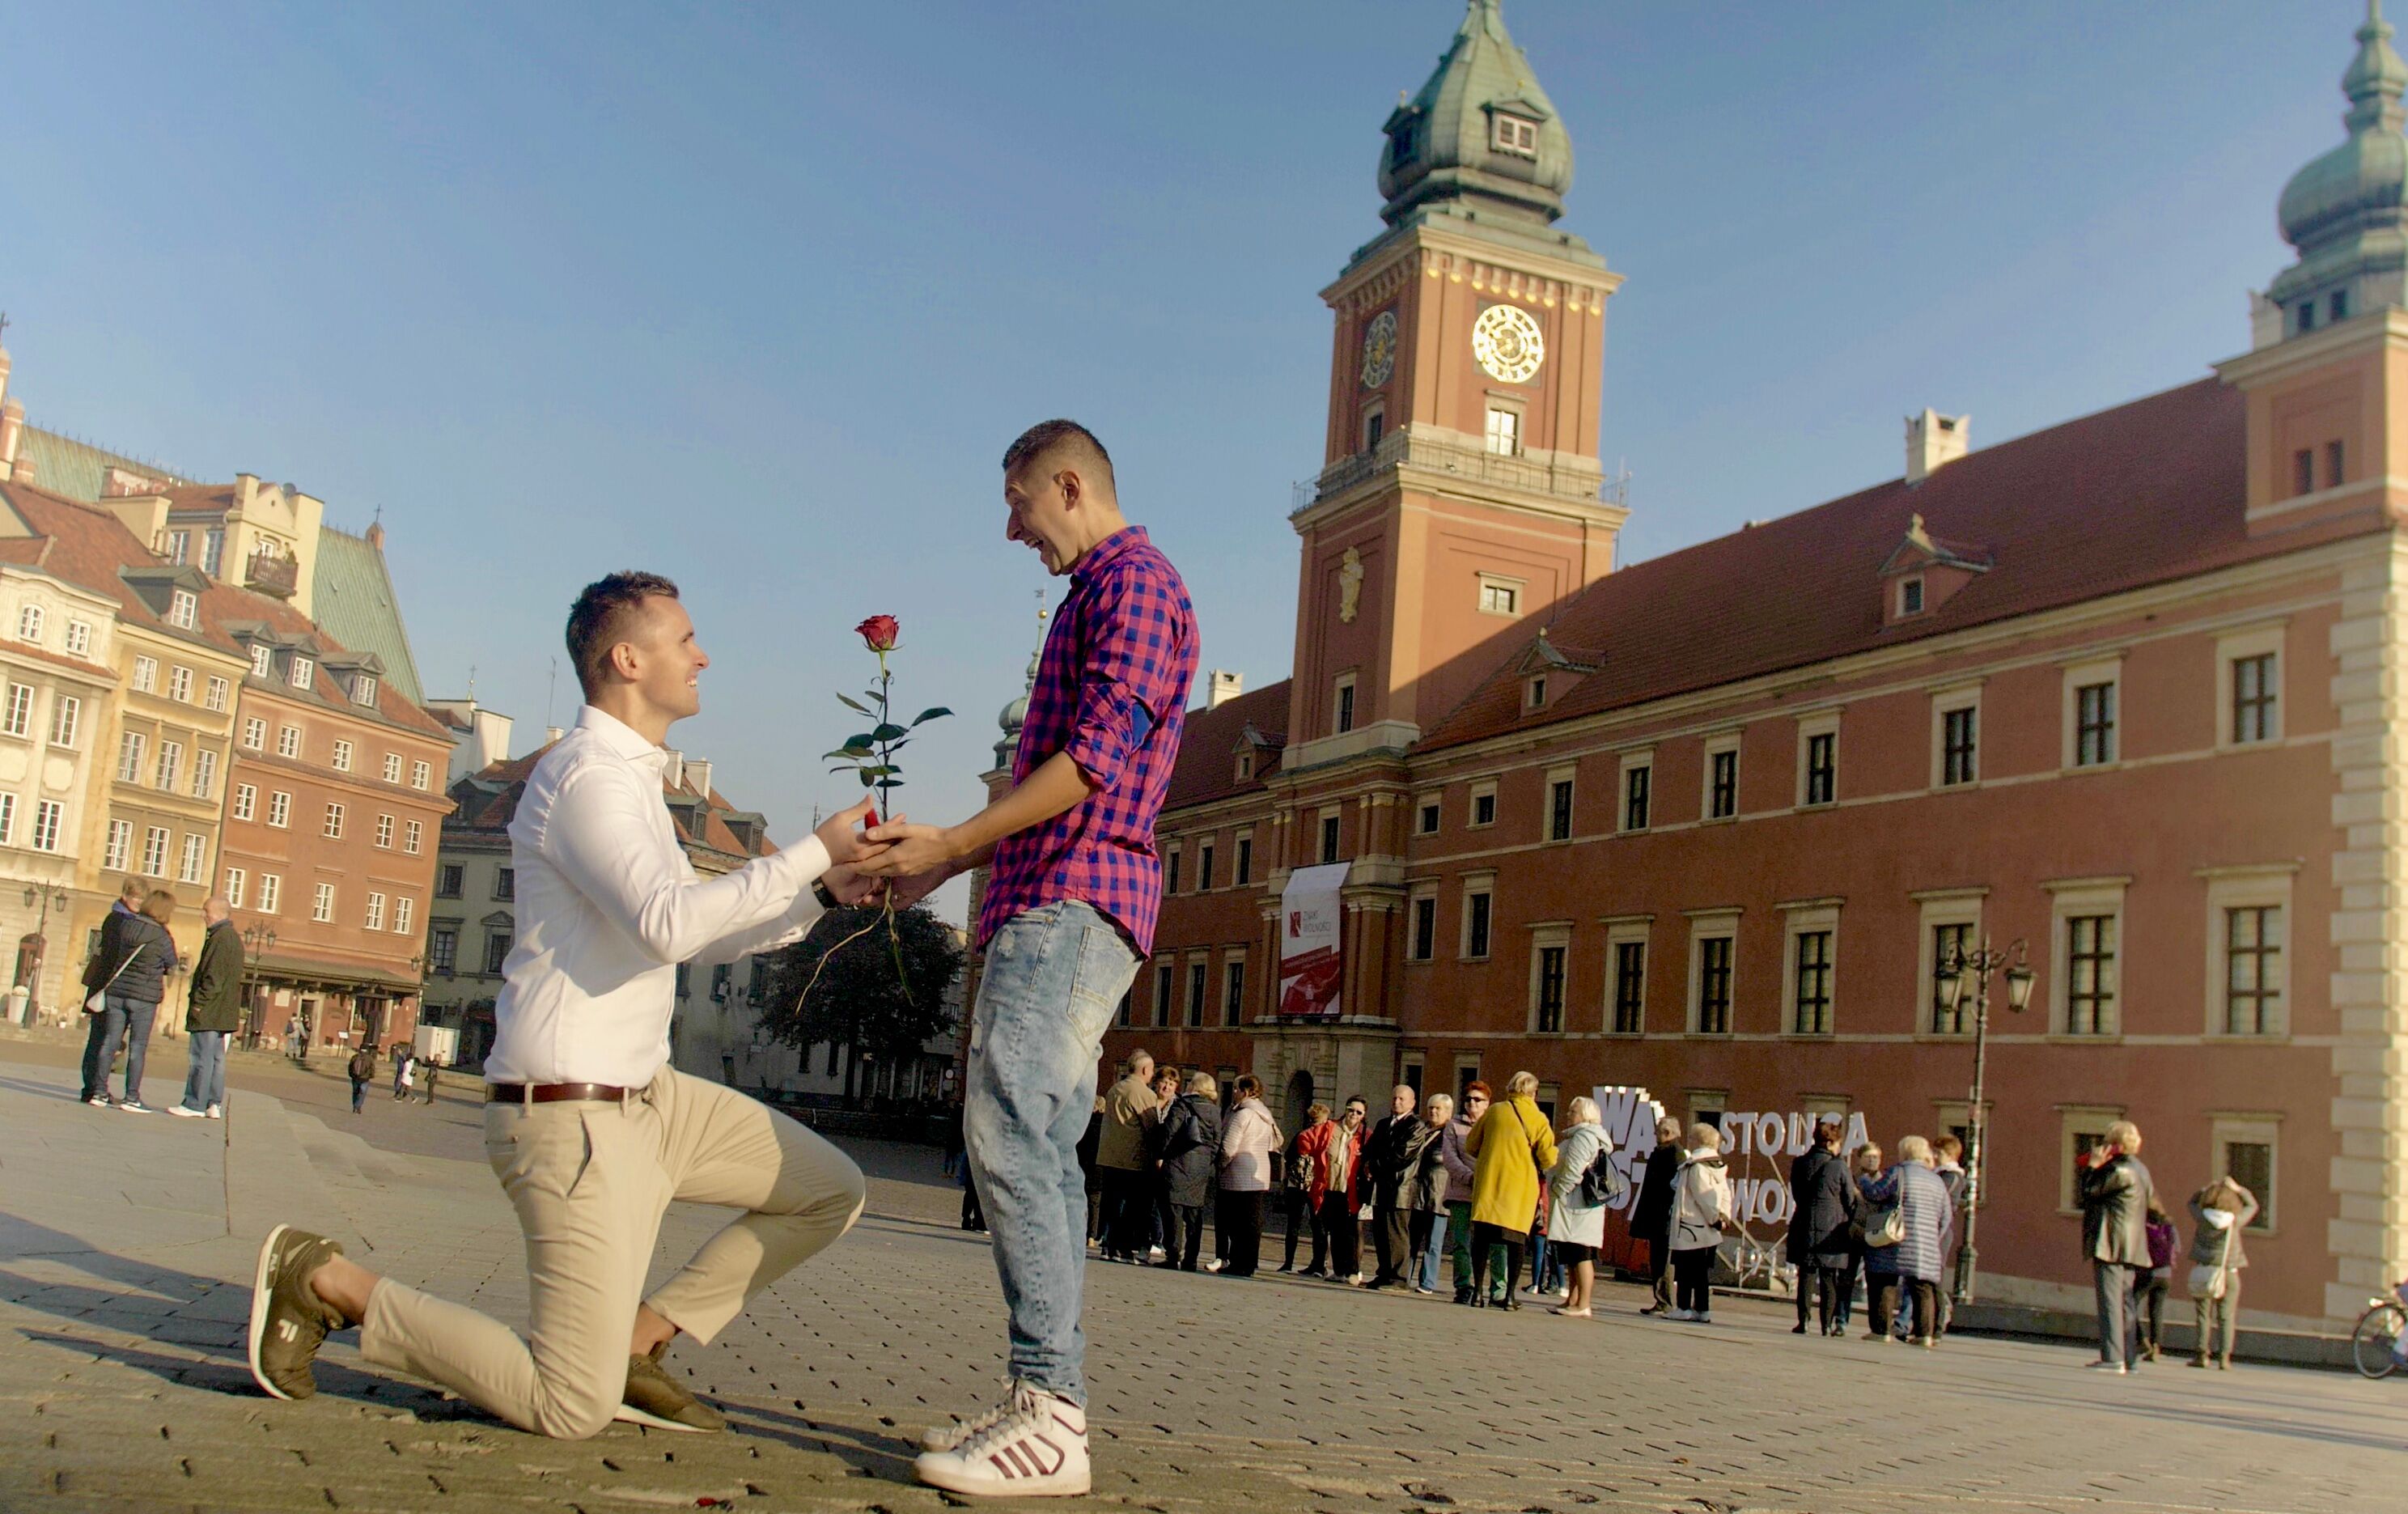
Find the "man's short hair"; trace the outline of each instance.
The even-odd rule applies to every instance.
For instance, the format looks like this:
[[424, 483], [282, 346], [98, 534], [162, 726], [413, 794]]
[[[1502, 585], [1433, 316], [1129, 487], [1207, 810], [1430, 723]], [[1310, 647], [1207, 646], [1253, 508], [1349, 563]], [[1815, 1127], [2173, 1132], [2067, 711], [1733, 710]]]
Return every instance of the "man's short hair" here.
[[1154, 1060], [1150, 1052], [1141, 1048], [1132, 1051], [1127, 1060], [1126, 1064], [1133, 1073], [1140, 1065], [1152, 1066]]
[[138, 905], [150, 893], [150, 885], [139, 877], [128, 876], [121, 883], [120, 898]]
[[601, 676], [611, 649], [626, 638], [624, 630], [627, 618], [639, 610], [648, 597], [680, 598], [680, 592], [673, 582], [662, 575], [634, 570], [613, 573], [584, 587], [573, 605], [566, 625], [566, 642], [580, 687], [589, 698], [601, 687]]
[[1001, 464], [1007, 479], [1057, 449], [1069, 447], [1080, 461], [1100, 468], [1099, 482], [1108, 493], [1113, 491], [1113, 468], [1109, 453], [1100, 441], [1083, 425], [1067, 419], [1054, 419], [1028, 428], [1008, 447]]

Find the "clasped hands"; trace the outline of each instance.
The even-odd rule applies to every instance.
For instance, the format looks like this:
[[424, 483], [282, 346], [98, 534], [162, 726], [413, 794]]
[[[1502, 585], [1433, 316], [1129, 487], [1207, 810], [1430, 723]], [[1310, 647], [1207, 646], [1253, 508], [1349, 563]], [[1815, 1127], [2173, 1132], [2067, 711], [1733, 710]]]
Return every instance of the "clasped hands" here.
[[826, 819], [814, 833], [827, 851], [832, 865], [822, 879], [841, 905], [886, 902], [898, 910], [916, 903], [953, 875], [957, 853], [942, 827], [911, 823], [900, 813], [871, 829], [855, 828], [872, 812], [873, 798], [865, 797], [853, 806]]

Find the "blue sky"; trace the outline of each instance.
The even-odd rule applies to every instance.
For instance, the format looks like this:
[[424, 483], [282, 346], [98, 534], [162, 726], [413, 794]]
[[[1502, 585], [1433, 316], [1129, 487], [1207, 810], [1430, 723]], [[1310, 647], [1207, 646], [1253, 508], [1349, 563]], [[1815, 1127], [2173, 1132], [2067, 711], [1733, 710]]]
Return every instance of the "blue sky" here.
[[[840, 7], [22, 7], [9, 23], [0, 303], [30, 420], [215, 479], [243, 469], [301, 484], [355, 530], [378, 509], [429, 692], [476, 691], [538, 741], [565, 606], [588, 578], [638, 564], [681, 579], [717, 663], [681, 741], [783, 837], [849, 795], [815, 759], [851, 729], [832, 697], [870, 667], [848, 628], [873, 611], [902, 618], [901, 699], [959, 709], [912, 747], [907, 808], [928, 820], [965, 813], [1034, 641], [1035, 557], [1003, 542], [997, 458], [1019, 428], [1057, 412], [1085, 420], [1114, 450], [1125, 502], [1188, 576], [1210, 664], [1268, 683], [1289, 667], [1296, 568], [1290, 487], [1319, 462], [1330, 336], [1316, 293], [1376, 231], [1378, 127], [1400, 92], [1419, 87], [1462, 15], [1459, 0], [1226, 0], [1213, 6], [886, 3]], [[2272, 210], [2286, 176], [2340, 138], [2338, 85], [2362, 10], [2351, 2], [1817, 6], [1508, 0], [1506, 19], [1573, 134], [1578, 167], [1566, 221], [1628, 279], [1609, 307], [1604, 455], [1633, 475], [1625, 562], [1649, 557], [1897, 475], [1907, 411], [1971, 412], [1976, 447], [2188, 380], [2247, 345], [2245, 295], [2288, 261]], [[553, 718], [576, 706], [564, 670]]]

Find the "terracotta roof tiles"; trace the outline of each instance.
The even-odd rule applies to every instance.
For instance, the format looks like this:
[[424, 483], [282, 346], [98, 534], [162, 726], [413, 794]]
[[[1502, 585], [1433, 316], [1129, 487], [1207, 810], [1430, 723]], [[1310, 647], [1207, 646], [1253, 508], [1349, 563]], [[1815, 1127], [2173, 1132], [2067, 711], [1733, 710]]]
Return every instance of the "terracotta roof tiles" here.
[[[1165, 808], [1171, 809], [1210, 803], [1261, 786], [1265, 778], [1278, 770], [1283, 746], [1291, 680], [1284, 679], [1223, 702], [1219, 707], [1190, 711], [1185, 719], [1180, 751], [1166, 792]], [[1259, 755], [1251, 780], [1237, 778], [1237, 747], [1249, 724], [1268, 743]]]

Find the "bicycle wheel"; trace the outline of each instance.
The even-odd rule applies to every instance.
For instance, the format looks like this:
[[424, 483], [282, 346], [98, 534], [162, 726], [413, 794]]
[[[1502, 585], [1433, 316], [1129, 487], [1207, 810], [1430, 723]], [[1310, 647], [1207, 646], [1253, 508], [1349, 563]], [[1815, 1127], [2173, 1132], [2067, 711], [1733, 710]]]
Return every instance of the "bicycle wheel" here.
[[2353, 1363], [2363, 1377], [2374, 1379], [2384, 1378], [2399, 1367], [2399, 1359], [2393, 1354], [2395, 1343], [2408, 1324], [2408, 1311], [2398, 1303], [2386, 1302], [2371, 1307], [2360, 1318], [2352, 1335]]

